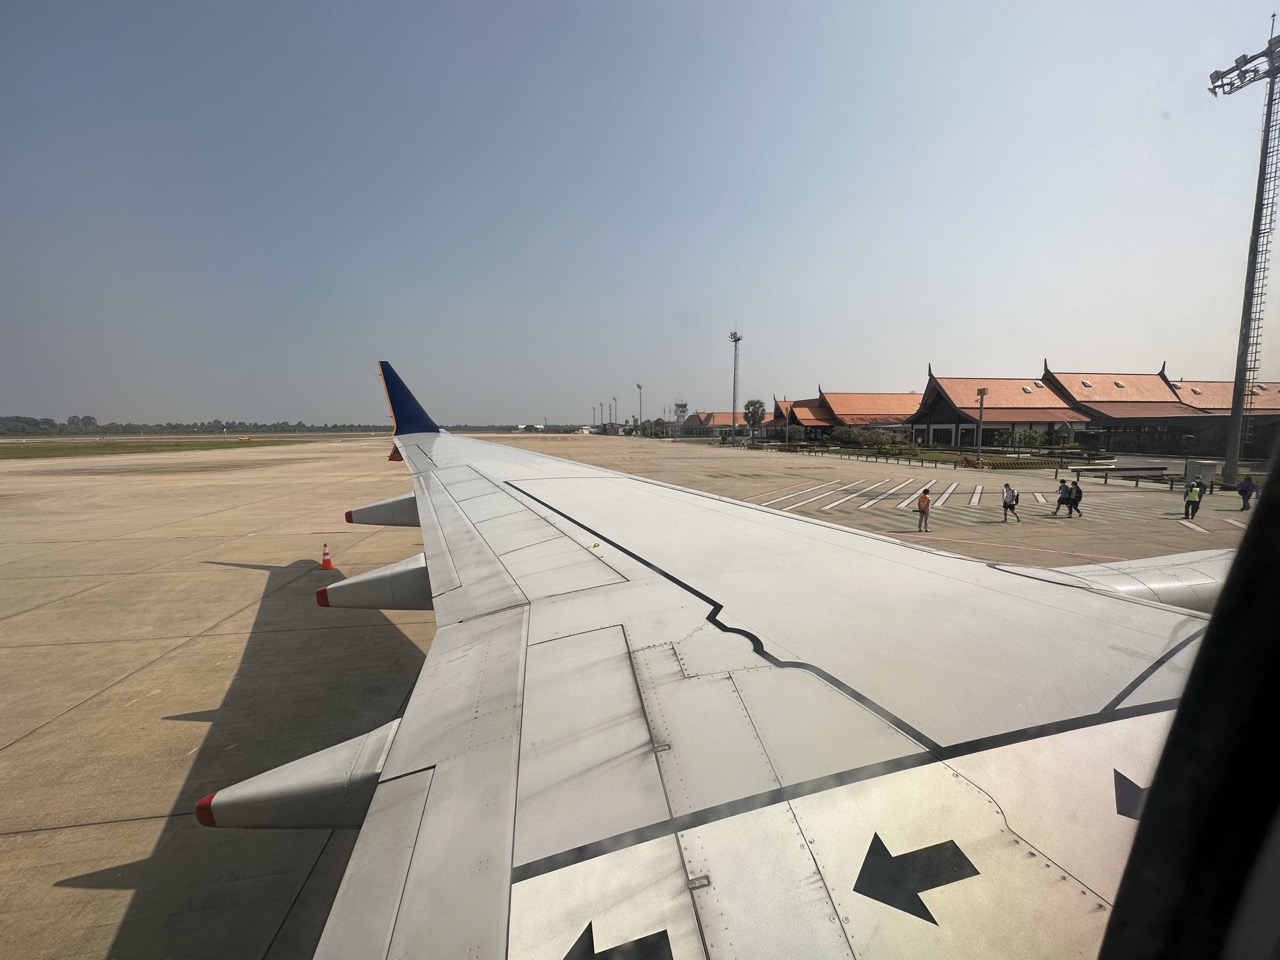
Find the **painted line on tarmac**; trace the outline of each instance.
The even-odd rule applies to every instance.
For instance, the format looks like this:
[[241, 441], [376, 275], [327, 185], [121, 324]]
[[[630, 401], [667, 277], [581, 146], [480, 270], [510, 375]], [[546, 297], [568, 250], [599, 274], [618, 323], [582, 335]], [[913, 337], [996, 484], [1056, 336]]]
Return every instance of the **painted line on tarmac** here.
[[852, 485], [846, 485], [845, 487], [841, 487], [834, 490], [825, 491], [798, 503], [792, 504], [782, 508], [785, 511], [790, 511], [826, 497], [836, 495]]
[[1033, 495], [1039, 504], [1047, 504], [1047, 501], [1043, 494], [1036, 492]]
[[879, 496], [863, 504], [859, 505], [858, 509], [862, 510], [870, 507], [883, 500], [904, 487], [912, 483], [916, 482], [916, 478], [911, 478], [890, 489]]
[[889, 481], [886, 479], [866, 487], [828, 505], [821, 508], [823, 510], [830, 510], [840, 505]]
[[744, 502], [751, 502], [759, 497], [770, 496], [777, 493], [781, 493], [782, 491], [791, 489], [808, 481], [802, 481], [794, 483], [765, 492], [756, 494], [750, 497], [744, 498]]
[[1245, 529], [1247, 525], [1244, 523], [1233, 519], [1227, 518], [1223, 518], [1225, 522], [1232, 525], [1242, 529]]
[[762, 505], [767, 506], [809, 493], [827, 486], [832, 486], [840, 481], [834, 480], [814, 486], [782, 496], [766, 502]]
[[952, 482], [940, 497], [936, 505], [938, 507], [942, 507], [947, 501], [952, 494], [958, 487], [958, 482]]
[[1177, 521], [1183, 526], [1201, 533], [1207, 533], [1208, 531], [1189, 520], [1185, 519]]
[[979, 504], [982, 492], [983, 492], [983, 485], [977, 484], [969, 500], [969, 506], [975, 506]]

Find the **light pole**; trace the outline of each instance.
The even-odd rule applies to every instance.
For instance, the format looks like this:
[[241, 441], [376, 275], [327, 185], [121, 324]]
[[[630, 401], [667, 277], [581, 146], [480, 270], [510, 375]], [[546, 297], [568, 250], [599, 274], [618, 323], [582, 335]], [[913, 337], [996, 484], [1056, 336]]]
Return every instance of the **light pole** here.
[[737, 419], [739, 354], [739, 344], [743, 338], [735, 329], [730, 333], [729, 338], [734, 346], [733, 384], [732, 401], [731, 426], [733, 441], [733, 445], [737, 445], [737, 438], [736, 423]]
[[1231, 94], [1258, 81], [1267, 80], [1267, 87], [1254, 210], [1245, 282], [1231, 410], [1223, 470], [1223, 487], [1235, 489], [1241, 448], [1252, 440], [1252, 385], [1259, 367], [1261, 324], [1266, 292], [1267, 265], [1280, 170], [1280, 159], [1277, 155], [1277, 78], [1280, 74], [1280, 38], [1272, 36], [1264, 50], [1251, 56], [1241, 55], [1229, 69], [1211, 72], [1209, 91], [1216, 97], [1218, 93]]
[[616, 396], [611, 398], [612, 400], [612, 404], [610, 420], [611, 426], [616, 420], [619, 415], [618, 410], [618, 401]]
[[986, 387], [977, 388], [977, 396], [979, 400], [979, 417], [977, 431], [977, 462], [981, 467], [982, 437], [983, 424], [984, 416], [984, 407], [985, 397], [989, 391]]
[[637, 419], [638, 427], [640, 427], [643, 423], [643, 402], [642, 385], [638, 382], [636, 385], [639, 395], [639, 414]]

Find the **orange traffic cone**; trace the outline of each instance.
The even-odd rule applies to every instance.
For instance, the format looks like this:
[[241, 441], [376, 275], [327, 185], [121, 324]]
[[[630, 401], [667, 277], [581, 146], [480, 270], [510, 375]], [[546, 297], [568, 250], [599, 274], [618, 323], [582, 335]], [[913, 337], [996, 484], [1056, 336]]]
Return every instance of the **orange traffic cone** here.
[[320, 569], [323, 570], [330, 570], [334, 569], [327, 543], [325, 543], [323, 548], [322, 563]]

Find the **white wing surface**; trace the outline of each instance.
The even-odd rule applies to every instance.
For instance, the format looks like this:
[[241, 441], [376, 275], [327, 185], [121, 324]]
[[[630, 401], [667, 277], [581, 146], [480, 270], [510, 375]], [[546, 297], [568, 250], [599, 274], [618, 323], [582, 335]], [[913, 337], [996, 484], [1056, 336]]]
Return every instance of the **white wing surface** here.
[[[438, 629], [401, 722], [346, 750], [354, 758], [341, 785], [329, 773], [293, 774], [280, 793], [337, 791], [369, 802], [361, 833], [316, 956], [323, 958], [497, 958], [1050, 957], [1095, 956], [1172, 712], [1207, 616], [1092, 589], [1073, 578], [1043, 578], [760, 507], [437, 431], [386, 364], [399, 450], [410, 471], [425, 557], [328, 587], [322, 603], [434, 605]], [[234, 791], [255, 787], [251, 781], [202, 801], [208, 819], [235, 819]], [[413, 522], [409, 501], [376, 505], [375, 522]], [[284, 768], [254, 779], [270, 795]]]

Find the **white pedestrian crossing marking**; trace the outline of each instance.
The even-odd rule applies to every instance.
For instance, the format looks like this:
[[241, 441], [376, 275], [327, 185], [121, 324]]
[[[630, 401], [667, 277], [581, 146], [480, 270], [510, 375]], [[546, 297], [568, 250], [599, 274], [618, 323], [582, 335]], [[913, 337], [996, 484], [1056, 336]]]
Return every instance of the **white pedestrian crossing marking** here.
[[855, 481], [854, 483], [832, 490], [825, 491], [798, 503], [792, 504], [782, 508], [785, 511], [791, 511], [825, 497], [832, 496], [850, 488], [860, 481]]
[[911, 478], [890, 489], [879, 496], [863, 504], [859, 505], [858, 510], [866, 509], [887, 498], [909, 484], [916, 482], [915, 478]]
[[1242, 522], [1233, 519], [1227, 518], [1223, 518], [1227, 523], [1243, 529], [1246, 528], [1246, 524]]
[[870, 485], [859, 491], [850, 494], [832, 503], [821, 508], [823, 510], [828, 511], [860, 495], [878, 487], [890, 481], [886, 479]]
[[942, 507], [959, 485], [958, 482], [952, 482], [940, 497], [935, 506], [938, 507]]
[[1208, 531], [1189, 520], [1184, 519], [1177, 521], [1181, 524], [1190, 529], [1203, 533], [1207, 533]]
[[766, 502], [763, 505], [767, 506], [803, 495], [825, 487], [832, 486], [840, 481], [834, 480], [785, 495]]
[[777, 493], [780, 493], [785, 490], [789, 490], [801, 484], [799, 483], [793, 483], [766, 492], [753, 495], [744, 499], [744, 502], [750, 502], [760, 497], [770, 496]]
[[977, 484], [970, 498], [969, 503], [970, 506], [975, 506], [979, 504], [983, 489], [983, 485]]
[[1033, 494], [1038, 503], [1046, 505], [1047, 501], [1043, 494], [1036, 492]]

